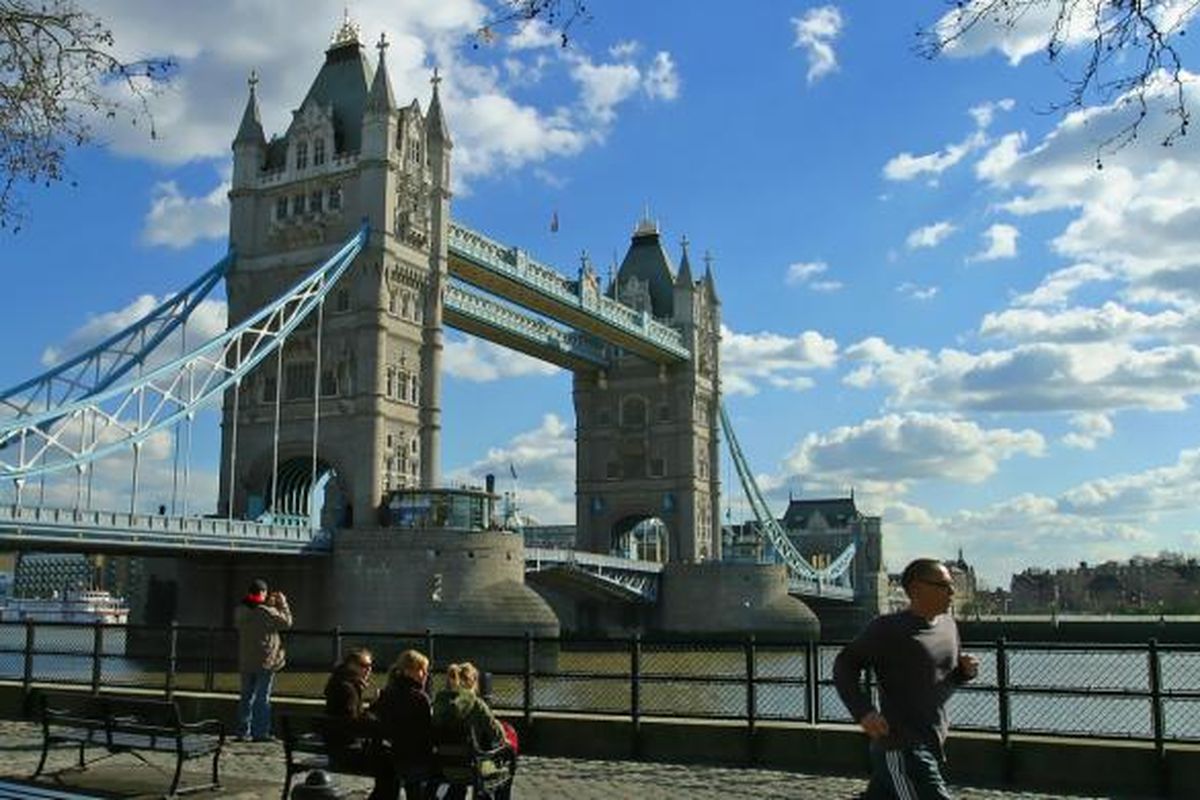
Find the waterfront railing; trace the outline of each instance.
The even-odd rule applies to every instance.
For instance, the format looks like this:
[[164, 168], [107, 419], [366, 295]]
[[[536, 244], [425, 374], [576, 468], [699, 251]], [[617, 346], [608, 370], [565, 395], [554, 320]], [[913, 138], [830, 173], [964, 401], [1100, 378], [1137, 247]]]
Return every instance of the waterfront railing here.
[[[539, 714], [558, 713], [621, 717], [637, 723], [648, 718], [718, 719], [743, 724], [752, 729], [767, 722], [812, 724], [851, 722], [832, 685], [832, 663], [842, 643], [769, 640], [629, 637], [613, 638], [448, 635], [435, 632], [368, 633], [337, 629], [287, 631], [288, 666], [277, 677], [275, 696], [319, 701], [330, 666], [350, 647], [370, 647], [378, 664], [389, 664], [405, 649], [416, 648], [432, 656], [435, 674], [454, 661], [470, 660], [493, 675], [493, 703], [497, 709], [531, 718]], [[980, 659], [979, 676], [952, 696], [949, 707], [953, 728], [998, 734], [1004, 741], [1015, 735], [1130, 739], [1152, 743], [1161, 752], [1169, 743], [1200, 742], [1200, 644], [1124, 644], [1012, 643], [1001, 641], [970, 643], [963, 648]], [[0, 624], [0, 680], [31, 691], [40, 686], [75, 686], [95, 691], [142, 690], [167, 695], [198, 693], [237, 696], [237, 631], [221, 628], [19, 622]], [[386, 675], [381, 668], [374, 678], [380, 688]]]

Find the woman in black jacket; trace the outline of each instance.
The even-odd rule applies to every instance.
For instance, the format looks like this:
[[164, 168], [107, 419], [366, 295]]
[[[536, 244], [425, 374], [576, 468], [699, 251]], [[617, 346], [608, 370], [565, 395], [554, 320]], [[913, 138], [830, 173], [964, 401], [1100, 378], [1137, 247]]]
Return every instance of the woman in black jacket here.
[[[427, 784], [432, 776], [432, 738], [430, 700], [424, 689], [428, 677], [429, 659], [416, 650], [407, 650], [401, 654], [389, 671], [388, 682], [374, 708], [378, 718], [382, 734], [391, 744], [391, 759], [396, 773], [404, 781], [405, 795], [408, 800], [423, 800], [427, 795]], [[429, 789], [437, 788], [434, 783]]]
[[377, 744], [377, 717], [369, 703], [375, 694], [371, 682], [373, 660], [371, 652], [365, 648], [355, 648], [348, 651], [328, 679], [324, 690], [326, 719], [325, 737], [332, 764], [336, 770], [337, 763], [354, 765], [359, 768], [368, 767], [374, 772], [376, 781], [368, 800], [396, 800], [399, 793], [399, 785], [389, 757]]

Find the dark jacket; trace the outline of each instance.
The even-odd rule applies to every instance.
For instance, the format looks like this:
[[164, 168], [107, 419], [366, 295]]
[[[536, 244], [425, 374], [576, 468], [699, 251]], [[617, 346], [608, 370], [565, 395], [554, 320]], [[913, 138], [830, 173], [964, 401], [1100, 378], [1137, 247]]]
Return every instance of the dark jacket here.
[[327, 743], [331, 749], [343, 749], [352, 745], [357, 739], [372, 734], [373, 715], [367, 708], [367, 700], [370, 690], [369, 684], [359, 672], [344, 664], [338, 666], [330, 676], [324, 690], [326, 719], [326, 735]]
[[470, 734], [480, 749], [491, 749], [505, 742], [504, 731], [484, 700], [472, 691], [446, 689], [438, 692], [434, 699], [432, 709], [432, 721], [435, 741], [464, 741]]
[[432, 760], [431, 708], [429, 699], [420, 685], [405, 675], [393, 675], [374, 706], [383, 737], [390, 742], [394, 762], [399, 766], [408, 768], [428, 766]]

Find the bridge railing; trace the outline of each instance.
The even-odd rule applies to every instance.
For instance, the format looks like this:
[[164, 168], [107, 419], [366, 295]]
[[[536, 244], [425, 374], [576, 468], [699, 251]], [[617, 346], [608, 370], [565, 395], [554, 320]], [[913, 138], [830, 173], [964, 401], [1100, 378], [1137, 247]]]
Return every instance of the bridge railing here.
[[598, 292], [580, 293], [576, 285], [554, 269], [538, 262], [519, 249], [506, 246], [474, 230], [452, 223], [449, 232], [449, 246], [451, 251], [466, 256], [482, 265], [506, 274], [521, 283], [529, 285], [566, 304], [580, 306], [611, 325], [653, 342], [679, 358], [688, 358], [689, 354], [680, 331], [655, 319], [650, 314], [633, 309]]
[[[417, 648], [431, 656], [435, 674], [453, 661], [470, 660], [492, 674], [492, 705], [501, 711], [526, 717], [561, 712], [608, 715], [638, 722], [646, 718], [704, 718], [743, 724], [750, 733], [761, 723], [825, 724], [851, 722], [833, 687], [831, 666], [843, 643], [781, 640], [629, 637], [609, 638], [450, 635], [427, 632], [371, 633], [336, 629], [287, 631], [288, 667], [276, 677], [277, 697], [319, 700], [331, 665], [350, 647], [368, 646], [378, 664], [390, 664], [404, 649]], [[1152, 743], [1161, 753], [1167, 744], [1200, 743], [1200, 645], [1118, 644], [1011, 643], [1002, 640], [967, 644], [966, 649], [980, 659], [979, 677], [952, 696], [948, 709], [955, 729], [993, 733], [1003, 740], [1022, 735], [1118, 739]], [[237, 697], [236, 630], [221, 628], [50, 623], [0, 621], [0, 682], [15, 683], [30, 691], [44, 685], [71, 685], [102, 691], [136, 688], [172, 693], [202, 693]]]

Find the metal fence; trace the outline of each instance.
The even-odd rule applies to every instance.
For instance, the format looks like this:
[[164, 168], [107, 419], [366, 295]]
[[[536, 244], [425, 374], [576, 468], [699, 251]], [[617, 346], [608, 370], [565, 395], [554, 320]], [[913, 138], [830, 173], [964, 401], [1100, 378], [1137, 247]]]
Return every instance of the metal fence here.
[[[850, 721], [832, 685], [832, 665], [841, 643], [687, 639], [469, 636], [422, 633], [365, 633], [337, 630], [292, 630], [284, 633], [289, 665], [277, 677], [275, 696], [320, 699], [330, 666], [350, 647], [368, 647], [379, 665], [389, 665], [404, 649], [417, 648], [432, 657], [435, 675], [454, 661], [470, 660], [492, 674], [493, 706], [531, 718], [538, 713], [559, 712], [622, 717], [637, 723], [644, 718], [696, 718], [738, 721], [752, 729], [761, 722], [821, 723]], [[1152, 741], [1161, 754], [1168, 742], [1200, 742], [1200, 645], [1016, 644], [1001, 640], [964, 647], [980, 659], [979, 676], [952, 696], [948, 709], [955, 728], [996, 733], [1005, 741], [1017, 734]], [[85, 686], [91, 689], [139, 689], [162, 692], [238, 694], [236, 630], [215, 628], [88, 625], [26, 622], [0, 624], [0, 680], [22, 684], [27, 689], [49, 684]], [[387, 676], [382, 668], [373, 678], [379, 688]]]

